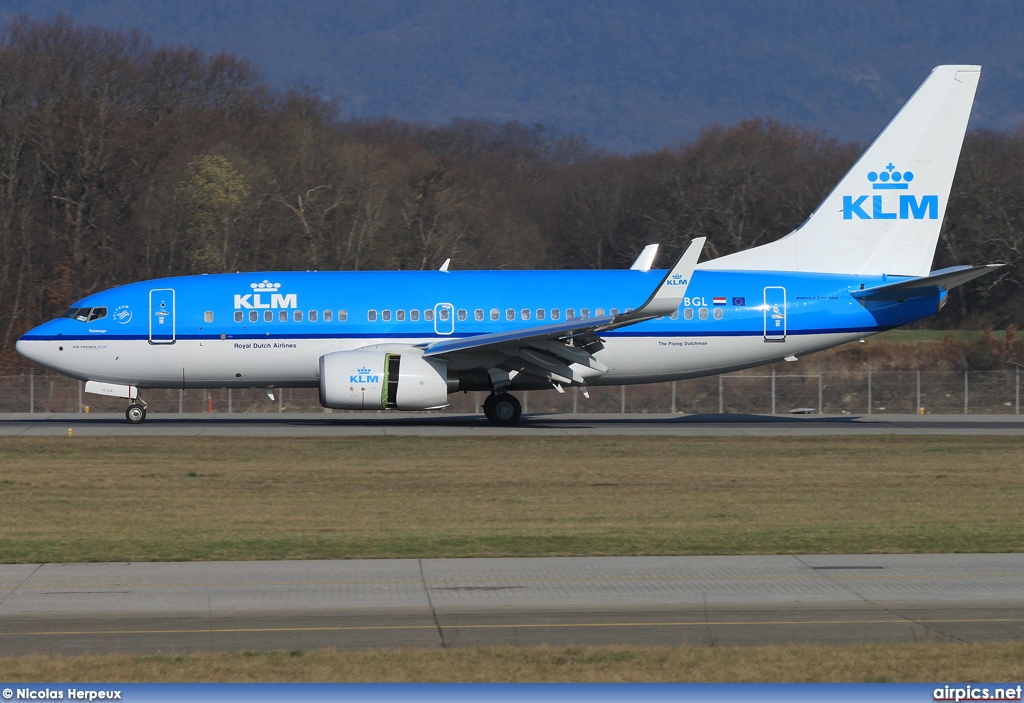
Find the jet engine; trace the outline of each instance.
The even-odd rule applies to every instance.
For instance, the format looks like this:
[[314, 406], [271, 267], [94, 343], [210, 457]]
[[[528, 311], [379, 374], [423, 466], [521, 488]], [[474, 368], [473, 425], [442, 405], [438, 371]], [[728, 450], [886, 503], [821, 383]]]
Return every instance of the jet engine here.
[[405, 410], [427, 410], [445, 407], [449, 390], [447, 362], [426, 358], [414, 353], [394, 353], [377, 349], [368, 348], [359, 350], [331, 352], [319, 358], [319, 398], [322, 406], [335, 409], [368, 410], [392, 409]]

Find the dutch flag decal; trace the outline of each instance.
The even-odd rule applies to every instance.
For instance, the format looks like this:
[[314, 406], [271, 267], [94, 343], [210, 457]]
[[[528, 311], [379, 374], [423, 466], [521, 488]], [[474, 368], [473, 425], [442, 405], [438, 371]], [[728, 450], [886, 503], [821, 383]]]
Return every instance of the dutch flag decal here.
[[715, 296], [713, 299], [713, 305], [721, 305], [723, 306], [727, 304], [727, 298], [723, 297]]

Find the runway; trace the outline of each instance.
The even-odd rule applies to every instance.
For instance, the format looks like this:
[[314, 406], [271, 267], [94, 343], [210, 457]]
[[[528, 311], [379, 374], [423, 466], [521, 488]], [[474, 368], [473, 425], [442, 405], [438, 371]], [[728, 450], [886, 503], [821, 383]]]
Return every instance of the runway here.
[[877, 555], [487, 559], [0, 565], [0, 653], [8, 656], [33, 652], [70, 653], [295, 650], [338, 648], [452, 647], [537, 644], [742, 645], [813, 643], [1016, 640], [1024, 637], [1024, 554], [975, 554], [971, 555]]
[[434, 413], [376, 413], [204, 414], [153, 414], [141, 425], [129, 425], [121, 414], [0, 414], [0, 436], [66, 436], [70, 428], [75, 436], [227, 436], [252, 437], [435, 436], [466, 437], [503, 436], [629, 435], [694, 436], [803, 436], [826, 435], [950, 435], [1024, 435], [1024, 415], [1004, 415], [760, 415], [578, 414], [524, 415], [517, 427], [494, 427], [481, 416]]

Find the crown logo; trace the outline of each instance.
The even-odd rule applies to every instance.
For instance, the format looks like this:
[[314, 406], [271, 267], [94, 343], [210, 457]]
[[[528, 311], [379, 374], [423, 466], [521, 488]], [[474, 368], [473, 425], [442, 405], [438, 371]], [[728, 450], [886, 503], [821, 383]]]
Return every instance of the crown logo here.
[[281, 287], [281, 283], [272, 283], [268, 280], [265, 279], [263, 282], [250, 284], [250, 287], [254, 290], [258, 292], [268, 291], [269, 292], [277, 291]]
[[358, 373], [363, 375], [370, 374], [372, 370], [368, 367], [362, 367], [358, 369]]
[[873, 190], [905, 190], [909, 188], [909, 184], [914, 178], [913, 172], [909, 171], [902, 172], [895, 170], [895, 166], [891, 162], [878, 172], [872, 171], [867, 174], [867, 178], [872, 184]]

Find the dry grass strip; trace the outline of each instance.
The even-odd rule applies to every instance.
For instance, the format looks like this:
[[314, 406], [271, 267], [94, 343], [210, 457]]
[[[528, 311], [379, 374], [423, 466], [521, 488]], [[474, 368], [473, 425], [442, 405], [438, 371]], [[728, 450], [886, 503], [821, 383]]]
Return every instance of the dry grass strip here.
[[619, 437], [605, 438], [440, 438], [384, 437], [284, 439], [238, 438], [8, 438], [0, 440], [0, 562], [28, 562], [589, 555], [623, 555], [1021, 551], [1020, 506], [1024, 504], [1024, 438], [939, 436], [744, 438]]
[[1018, 682], [1024, 679], [1024, 643], [955, 644], [951, 643], [914, 643], [894, 645], [807, 646], [801, 645], [740, 648], [689, 647], [557, 647], [341, 651], [246, 653], [207, 653], [172, 656], [30, 656], [0, 659], [0, 681], [114, 682], [909, 682], [956, 681]]

